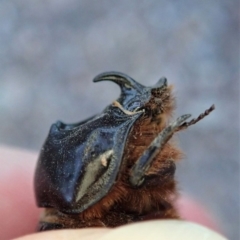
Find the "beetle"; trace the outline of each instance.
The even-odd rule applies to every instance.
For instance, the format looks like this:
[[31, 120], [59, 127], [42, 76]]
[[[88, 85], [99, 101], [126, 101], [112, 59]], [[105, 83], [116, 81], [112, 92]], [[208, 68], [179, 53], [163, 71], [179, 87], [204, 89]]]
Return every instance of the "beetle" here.
[[164, 76], [153, 87], [146, 87], [137, 82], [127, 75], [119, 72], [106, 72], [95, 77], [93, 82], [106, 81], [111, 81], [119, 85], [121, 89], [120, 97], [104, 109], [102, 113], [75, 124], [68, 124], [58, 121], [52, 125], [46, 140], [41, 150], [36, 169], [34, 182], [36, 201], [38, 206], [45, 209], [39, 222], [38, 231], [67, 228], [102, 227], [114, 227], [133, 222], [156, 218], [179, 218], [179, 214], [174, 206], [175, 197], [177, 193], [174, 175], [177, 161], [182, 158], [182, 153], [171, 138], [175, 133], [194, 124], [206, 116], [214, 109], [214, 104], [198, 117], [189, 121], [191, 114], [186, 114], [169, 123], [175, 107], [175, 102], [172, 90], [173, 86], [168, 86], [167, 80]]

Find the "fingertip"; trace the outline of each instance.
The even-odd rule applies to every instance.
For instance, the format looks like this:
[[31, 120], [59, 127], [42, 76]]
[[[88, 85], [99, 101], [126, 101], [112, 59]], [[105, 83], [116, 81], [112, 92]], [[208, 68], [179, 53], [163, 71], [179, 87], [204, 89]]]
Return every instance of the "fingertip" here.
[[87, 240], [93, 240], [101, 238], [105, 234], [109, 231], [111, 231], [110, 229], [102, 228], [89, 228], [85, 229], [77, 229], [57, 230], [42, 232], [24, 236], [19, 238], [13, 239], [14, 240], [44, 240], [48, 239], [55, 240], [69, 240], [67, 239], [76, 240], [80, 240], [78, 239]]
[[186, 195], [182, 195], [178, 200], [176, 204], [180, 215], [182, 219], [200, 224], [220, 233], [221, 233], [221, 231], [219, 225], [211, 212], [199, 202], [191, 197]]
[[34, 170], [36, 162], [37, 155], [31, 152], [23, 150], [1, 146], [0, 149], [0, 153], [1, 157], [0, 162], [1, 166], [0, 171], [0, 216], [1, 228], [0, 239], [11, 239], [15, 237], [30, 233], [35, 231], [39, 216], [40, 211], [36, 206], [33, 191], [33, 178]]
[[121, 240], [119, 239], [130, 240], [134, 239], [143, 240], [147, 239], [156, 240], [162, 239], [175, 240], [183, 239], [186, 240], [203, 240], [201, 239], [208, 240], [226, 240], [226, 238], [219, 234], [203, 226], [194, 223], [181, 220], [158, 220], [154, 221], [150, 221], [132, 224], [126, 225], [115, 229], [111, 231], [104, 234], [99, 240]]
[[94, 239], [103, 240], [123, 240], [130, 240], [134, 239], [143, 240], [147, 239], [156, 240], [162, 239], [175, 240], [183, 239], [186, 240], [203, 240], [228, 240], [225, 237], [203, 226], [194, 223], [181, 220], [157, 220], [153, 221], [148, 221], [126, 225], [117, 228], [111, 229], [97, 228], [93, 228], [73, 230], [63, 230], [51, 231], [33, 234], [19, 238], [14, 240], [41, 240], [46, 239], [57, 240], [63, 240], [67, 239], [76, 240], [80, 239], [89, 240], [96, 240]]

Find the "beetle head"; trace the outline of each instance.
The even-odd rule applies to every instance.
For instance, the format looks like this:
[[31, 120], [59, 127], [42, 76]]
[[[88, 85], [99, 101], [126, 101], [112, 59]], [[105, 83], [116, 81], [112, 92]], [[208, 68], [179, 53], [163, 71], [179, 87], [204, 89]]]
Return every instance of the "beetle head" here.
[[106, 81], [112, 81], [119, 85], [121, 89], [121, 94], [117, 101], [121, 104], [123, 108], [131, 112], [136, 112], [140, 110], [145, 110], [145, 116], [154, 118], [161, 113], [168, 112], [172, 110], [173, 100], [171, 96], [171, 87], [168, 87], [167, 80], [165, 77], [162, 77], [155, 85], [151, 87], [147, 87], [142, 85], [127, 75], [122, 73], [116, 72], [108, 72], [97, 75], [94, 79], [93, 82]]

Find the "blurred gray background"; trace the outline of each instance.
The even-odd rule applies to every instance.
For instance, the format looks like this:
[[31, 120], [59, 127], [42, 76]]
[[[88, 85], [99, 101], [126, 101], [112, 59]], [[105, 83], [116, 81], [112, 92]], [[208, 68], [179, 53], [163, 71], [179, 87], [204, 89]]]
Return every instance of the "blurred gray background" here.
[[126, 73], [145, 85], [153, 85], [163, 75], [174, 85], [177, 98], [177, 106], [176, 115], [190, 113], [195, 117], [215, 102], [216, 109], [211, 115], [179, 136], [180, 145], [186, 154], [186, 158], [178, 166], [177, 173], [180, 189], [202, 202], [216, 217], [223, 232], [231, 239], [239, 239], [239, 81], [239, 37], [238, 14], [239, 8], [237, 0], [198, 1], [190, 0], [138, 0], [126, 1], [106, 0], [98, 1], [76, 0], [4, 0], [0, 0], [0, 143], [39, 151], [51, 124], [59, 119], [69, 123], [81, 120], [101, 111], [107, 105], [117, 98], [120, 92], [115, 84], [108, 82], [92, 84], [92, 78], [103, 71], [116, 70]]

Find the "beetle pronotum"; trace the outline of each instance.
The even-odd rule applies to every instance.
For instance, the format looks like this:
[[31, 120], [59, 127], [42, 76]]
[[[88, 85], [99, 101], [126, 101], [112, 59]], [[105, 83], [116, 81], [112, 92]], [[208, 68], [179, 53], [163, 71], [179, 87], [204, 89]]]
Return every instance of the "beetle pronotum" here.
[[169, 123], [175, 105], [172, 93], [172, 86], [168, 86], [166, 78], [161, 78], [154, 87], [145, 87], [126, 75], [118, 72], [106, 72], [95, 77], [94, 82], [107, 80], [112, 81], [119, 85], [121, 89], [121, 96], [107, 107], [103, 112], [88, 119], [75, 124], [65, 124], [59, 121], [52, 125], [48, 136], [41, 150], [35, 175], [35, 193], [38, 206], [45, 208], [39, 223], [38, 231], [66, 228], [78, 228], [98, 226], [107, 227], [113, 227], [132, 222], [155, 218], [180, 218], [174, 205], [174, 201], [176, 193], [176, 184], [174, 179], [175, 167], [175, 162], [181, 158], [182, 154], [171, 139], [175, 133], [194, 124], [210, 113], [214, 108], [214, 104], [197, 118], [187, 121], [191, 115], [187, 114], [181, 116]]

